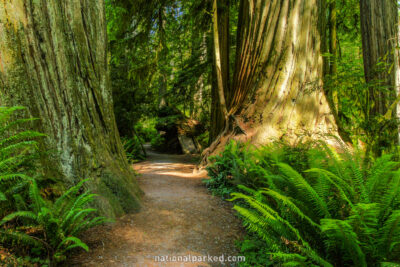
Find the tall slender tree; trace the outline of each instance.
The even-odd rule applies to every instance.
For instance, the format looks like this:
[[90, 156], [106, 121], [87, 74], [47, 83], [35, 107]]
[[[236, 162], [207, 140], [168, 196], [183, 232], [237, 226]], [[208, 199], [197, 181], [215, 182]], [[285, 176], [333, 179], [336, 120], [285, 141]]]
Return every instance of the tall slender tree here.
[[[369, 116], [372, 124], [374, 118], [378, 116], [386, 116], [395, 119], [400, 117], [400, 106], [396, 107], [396, 96], [399, 95], [400, 77], [399, 34], [398, 1], [394, 0], [360, 0], [361, 27], [364, 65], [364, 70], [366, 82], [370, 84], [369, 93], [370, 97], [369, 102]], [[393, 123], [387, 128], [389, 135], [382, 134], [384, 129], [377, 129], [370, 127], [377, 133], [371, 134], [377, 137], [377, 144], [375, 147], [375, 153], [379, 153], [382, 147], [387, 147], [398, 143], [400, 139], [396, 125]]]
[[213, 31], [214, 49], [211, 50], [214, 56], [213, 77], [212, 92], [211, 115], [211, 119], [210, 142], [216, 139], [223, 129], [225, 125], [225, 118], [224, 109], [221, 103], [221, 96], [220, 92], [224, 92], [223, 97], [223, 102], [228, 110], [231, 96], [230, 71], [230, 56], [229, 51], [230, 51], [229, 14], [229, 1], [218, 1], [214, 0], [213, 9]]
[[159, 46], [157, 52], [157, 58], [159, 74], [159, 83], [158, 85], [159, 89], [158, 93], [159, 95], [159, 99], [158, 103], [159, 107], [163, 107], [167, 104], [165, 98], [167, 91], [167, 83], [168, 79], [167, 76], [166, 63], [167, 65], [166, 59], [168, 52], [166, 37], [165, 27], [166, 22], [165, 15], [165, 7], [162, 3], [158, 9], [158, 30]]
[[136, 184], [133, 174], [126, 160], [117, 129], [113, 112], [113, 105], [109, 83], [106, 48], [107, 43], [104, 1], [54, 1], [0, 0], [0, 105], [26, 105], [31, 115], [40, 119], [33, 127], [48, 136], [42, 145], [49, 154], [42, 158], [42, 167], [45, 174], [51, 177], [59, 177], [66, 185], [71, 185], [85, 178], [91, 178], [88, 187], [100, 195], [97, 201], [97, 205], [101, 212], [110, 216], [115, 216], [138, 209], [141, 191]]

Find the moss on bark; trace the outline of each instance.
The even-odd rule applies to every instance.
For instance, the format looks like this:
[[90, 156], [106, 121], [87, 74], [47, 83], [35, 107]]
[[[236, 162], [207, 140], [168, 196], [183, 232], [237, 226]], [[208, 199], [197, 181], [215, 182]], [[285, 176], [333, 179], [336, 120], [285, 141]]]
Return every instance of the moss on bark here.
[[40, 0], [36, 1], [18, 0], [7, 1], [0, 0], [0, 105], [23, 105], [28, 107], [32, 116], [41, 118], [33, 127], [49, 136], [41, 145], [47, 153], [42, 160], [43, 172], [48, 176], [60, 178], [67, 187], [85, 178], [91, 178], [88, 187], [101, 196], [96, 204], [102, 213], [113, 217], [138, 209], [141, 192], [135, 181], [134, 174], [127, 163], [115, 122], [106, 56], [106, 46], [107, 42], [104, 1], [54, 1]]

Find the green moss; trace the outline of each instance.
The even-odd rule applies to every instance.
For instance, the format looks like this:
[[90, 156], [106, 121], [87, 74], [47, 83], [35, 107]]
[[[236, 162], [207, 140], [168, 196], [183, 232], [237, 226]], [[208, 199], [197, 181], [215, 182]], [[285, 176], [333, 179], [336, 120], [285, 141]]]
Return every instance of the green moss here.
[[124, 213], [137, 212], [140, 208], [140, 203], [138, 197], [135, 193], [134, 186], [133, 184], [129, 184], [114, 174], [110, 172], [104, 172], [101, 176], [101, 182], [107, 189], [107, 194], [102, 196], [110, 199], [110, 203], [113, 207], [117, 207], [118, 214], [120, 209], [122, 209], [122, 214]]

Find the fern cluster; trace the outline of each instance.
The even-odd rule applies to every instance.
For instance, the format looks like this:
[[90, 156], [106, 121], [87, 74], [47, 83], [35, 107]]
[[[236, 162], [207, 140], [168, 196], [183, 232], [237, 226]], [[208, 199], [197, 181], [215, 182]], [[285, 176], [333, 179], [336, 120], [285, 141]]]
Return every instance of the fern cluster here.
[[67, 191], [53, 203], [42, 198], [35, 180], [29, 181], [29, 204], [26, 202], [26, 209], [13, 212], [5, 216], [0, 222], [0, 226], [5, 226], [13, 221], [13, 227], [5, 227], [0, 229], [1, 241], [13, 245], [14, 247], [23, 246], [28, 246], [32, 248], [40, 255], [47, 255], [52, 262], [59, 262], [65, 260], [66, 252], [74, 248], [78, 247], [88, 251], [88, 246], [77, 237], [80, 233], [90, 228], [108, 221], [103, 217], [97, 217], [93, 215], [97, 209], [87, 208], [87, 204], [94, 200], [95, 195], [88, 192], [78, 194], [83, 185], [86, 180], [82, 181], [78, 184]]
[[5, 248], [10, 248], [16, 253], [26, 250], [29, 256], [47, 259], [49, 263], [58, 262], [65, 259], [66, 252], [77, 247], [88, 250], [87, 246], [77, 237], [82, 231], [106, 221], [105, 217], [95, 217], [95, 209], [88, 208], [88, 204], [94, 199], [95, 195], [83, 190], [84, 181], [72, 187], [59, 197], [54, 200], [46, 199], [38, 183], [42, 180], [35, 170], [35, 159], [38, 153], [38, 146], [37, 139], [45, 135], [32, 131], [22, 129], [33, 119], [18, 119], [14, 118], [15, 113], [24, 109], [20, 107], [6, 108], [0, 106], [0, 242]]
[[[240, 215], [248, 229], [256, 234], [265, 241], [269, 249], [268, 255], [273, 262], [285, 266], [380, 266], [400, 263], [400, 165], [392, 155], [385, 155], [371, 162], [364, 160], [361, 151], [349, 151], [344, 147], [340, 155], [321, 142], [318, 147], [305, 150], [295, 166], [290, 162], [287, 152], [292, 148], [276, 145], [257, 149], [233, 143], [228, 148], [232, 156], [229, 164], [233, 167], [224, 178], [228, 181], [235, 181], [237, 192], [232, 194], [232, 201], [236, 201], [234, 208]], [[208, 170], [213, 178], [221, 167], [222, 155], [215, 158], [215, 163]], [[237, 148], [240, 152], [231, 153]]]
[[12, 108], [0, 107], [0, 217], [19, 208], [22, 199], [26, 196], [26, 188], [32, 174], [33, 164], [35, 158], [37, 154], [37, 144], [36, 139], [44, 135], [37, 132], [26, 130], [18, 130], [28, 123], [32, 122], [34, 119], [15, 119], [14, 117], [17, 112], [21, 112], [25, 109], [22, 107], [14, 107]]

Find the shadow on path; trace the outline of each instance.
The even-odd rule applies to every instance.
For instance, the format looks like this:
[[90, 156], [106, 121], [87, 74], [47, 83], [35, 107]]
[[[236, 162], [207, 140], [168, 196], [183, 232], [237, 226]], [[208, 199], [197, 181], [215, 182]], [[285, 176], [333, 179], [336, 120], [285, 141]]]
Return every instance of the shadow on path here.
[[159, 154], [149, 150], [147, 160], [132, 166], [139, 173], [138, 182], [145, 194], [143, 201], [143, 208], [139, 213], [127, 215], [119, 219], [111, 226], [103, 226], [94, 228], [86, 233], [84, 239], [91, 248], [90, 252], [76, 255], [70, 260], [69, 266], [144, 266], [231, 266], [231, 263], [219, 263], [206, 261], [200, 262], [155, 262], [155, 256], [193, 256], [219, 256], [224, 255], [225, 259], [229, 256], [235, 256], [239, 255], [234, 242], [242, 237], [242, 229], [239, 221], [233, 214], [230, 204], [223, 201], [219, 198], [211, 195], [200, 181], [206, 177], [204, 173], [196, 174], [192, 173], [195, 167], [191, 156]]

